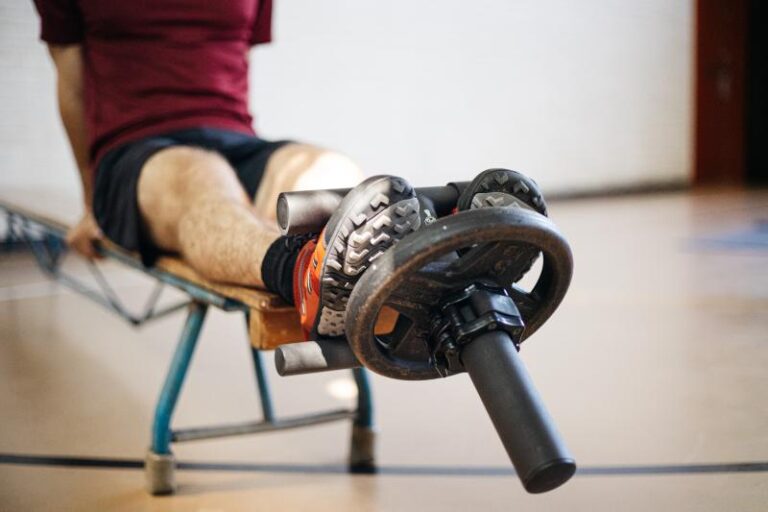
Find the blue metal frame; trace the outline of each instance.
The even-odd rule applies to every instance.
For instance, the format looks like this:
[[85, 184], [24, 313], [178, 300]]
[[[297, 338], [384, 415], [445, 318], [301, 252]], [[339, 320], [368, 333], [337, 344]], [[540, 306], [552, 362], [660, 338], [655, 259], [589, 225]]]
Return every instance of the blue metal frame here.
[[[188, 307], [188, 314], [156, 406], [151, 436], [151, 451], [159, 455], [170, 455], [171, 443], [296, 428], [347, 419], [351, 419], [357, 427], [373, 427], [373, 405], [367, 373], [363, 368], [353, 369], [353, 375], [358, 391], [357, 407], [353, 410], [340, 409], [290, 418], [276, 418], [266, 372], [260, 349], [250, 346], [263, 417], [262, 421], [176, 430], [171, 429], [172, 418], [206, 317], [208, 306], [214, 306], [225, 311], [242, 311], [248, 325], [249, 309], [245, 304], [203, 288], [194, 283], [155, 268], [147, 268], [135, 257], [119, 250], [100, 248], [103, 255], [117, 260], [156, 279], [159, 283], [151, 293], [144, 311], [138, 315], [128, 312], [97, 266], [89, 261], [89, 267], [97, 283], [97, 288], [87, 285], [62, 271], [61, 265], [67, 252], [64, 227], [47, 223], [44, 219], [15, 211], [11, 206], [0, 204], [0, 209], [6, 212], [8, 219], [8, 232], [4, 238], [7, 248], [17, 241], [22, 241], [31, 249], [39, 266], [54, 279], [116, 313], [134, 325], [141, 325], [147, 321]], [[160, 309], [156, 308], [163, 284], [168, 284], [186, 293], [189, 300]]]
[[370, 428], [374, 426], [374, 410], [370, 384], [367, 371], [362, 368], [354, 368], [352, 372], [358, 391], [356, 415], [354, 423], [357, 426]]
[[250, 348], [255, 371], [256, 381], [259, 394], [262, 411], [263, 420], [270, 423], [275, 421], [275, 417], [271, 394], [265, 368], [263, 362], [261, 355], [261, 351], [252, 346]]
[[152, 441], [151, 446], [154, 453], [163, 455], [170, 454], [170, 444], [172, 439], [171, 422], [172, 416], [197, 343], [207, 310], [207, 305], [195, 302], [191, 304], [183, 330], [157, 403], [152, 430]]
[[[140, 313], [132, 313], [125, 306], [97, 265], [92, 260], [85, 263], [96, 283], [95, 287], [65, 272], [62, 268], [68, 248], [63, 238], [63, 231], [24, 217], [0, 205], [6, 211], [8, 230], [5, 237], [5, 248], [11, 248], [15, 242], [21, 242], [30, 249], [41, 269], [54, 279], [76, 292], [112, 311], [131, 324], [137, 326], [152, 320], [166, 316], [189, 305], [192, 300], [186, 300], [158, 309], [158, 305], [165, 282], [158, 280]], [[111, 256], [113, 251], [106, 251], [102, 249], [101, 253]]]

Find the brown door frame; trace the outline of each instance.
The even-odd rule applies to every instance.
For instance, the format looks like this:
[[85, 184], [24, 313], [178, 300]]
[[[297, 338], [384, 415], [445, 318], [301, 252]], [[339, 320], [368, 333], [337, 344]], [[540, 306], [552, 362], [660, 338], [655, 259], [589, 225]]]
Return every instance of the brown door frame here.
[[696, 0], [695, 67], [694, 174], [694, 184], [743, 184], [745, 177], [745, 86], [747, 18], [748, 0]]

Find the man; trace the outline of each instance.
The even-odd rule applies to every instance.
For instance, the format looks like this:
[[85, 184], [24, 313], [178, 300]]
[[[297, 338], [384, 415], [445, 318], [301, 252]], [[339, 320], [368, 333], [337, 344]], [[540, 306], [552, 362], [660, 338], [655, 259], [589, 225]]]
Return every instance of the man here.
[[[154, 0], [140, 3], [111, 0], [34, 0], [41, 18], [41, 39], [46, 42], [57, 71], [57, 89], [60, 112], [82, 178], [84, 215], [68, 235], [68, 243], [86, 257], [96, 257], [93, 242], [105, 235], [128, 250], [137, 251], [148, 266], [163, 252], [177, 252], [202, 275], [212, 280], [264, 287], [297, 305], [307, 337], [343, 335], [345, 302], [354, 284], [371, 261], [421, 224], [415, 191], [404, 179], [386, 176], [373, 177], [354, 187], [318, 239], [279, 236], [274, 221], [276, 197], [281, 191], [349, 186], [360, 180], [360, 170], [345, 156], [305, 144], [266, 141], [256, 136], [248, 109], [248, 52], [251, 46], [271, 41], [271, 0]], [[471, 186], [459, 209], [471, 208], [475, 193], [498, 192], [509, 199], [502, 203], [523, 205], [544, 213], [544, 204], [533, 182], [512, 171], [496, 171]]]

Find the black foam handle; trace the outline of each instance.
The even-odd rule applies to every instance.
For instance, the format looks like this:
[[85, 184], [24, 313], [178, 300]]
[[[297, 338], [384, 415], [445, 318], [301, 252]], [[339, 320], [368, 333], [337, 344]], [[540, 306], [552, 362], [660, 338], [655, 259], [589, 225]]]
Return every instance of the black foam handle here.
[[565, 445], [535, 388], [512, 341], [506, 333], [497, 331], [481, 335], [462, 350], [461, 359], [475, 386], [525, 489], [531, 493], [543, 493], [564, 484], [575, 473], [576, 464]]
[[[283, 235], [318, 232], [322, 229], [350, 189], [334, 189], [332, 190], [320, 190], [289, 192], [281, 193], [278, 198], [277, 207], [277, 221]], [[417, 188], [415, 192], [430, 202], [435, 214], [439, 217], [449, 214], [456, 205], [459, 195], [469, 183], [464, 181], [459, 183], [450, 183], [445, 186]]]

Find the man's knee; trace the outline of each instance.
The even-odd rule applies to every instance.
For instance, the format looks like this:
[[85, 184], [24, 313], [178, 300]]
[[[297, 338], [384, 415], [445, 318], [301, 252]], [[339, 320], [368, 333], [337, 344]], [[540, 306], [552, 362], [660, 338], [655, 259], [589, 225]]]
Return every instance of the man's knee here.
[[266, 218], [273, 219], [277, 196], [282, 192], [287, 191], [352, 187], [363, 179], [363, 174], [359, 166], [347, 156], [337, 152], [306, 144], [291, 143], [278, 149], [270, 158], [256, 197], [256, 207], [259, 214]]
[[312, 162], [296, 179], [292, 185], [291, 190], [304, 190], [338, 188], [352, 187], [363, 179], [362, 169], [347, 155], [330, 150], [314, 148], [315, 156]]

